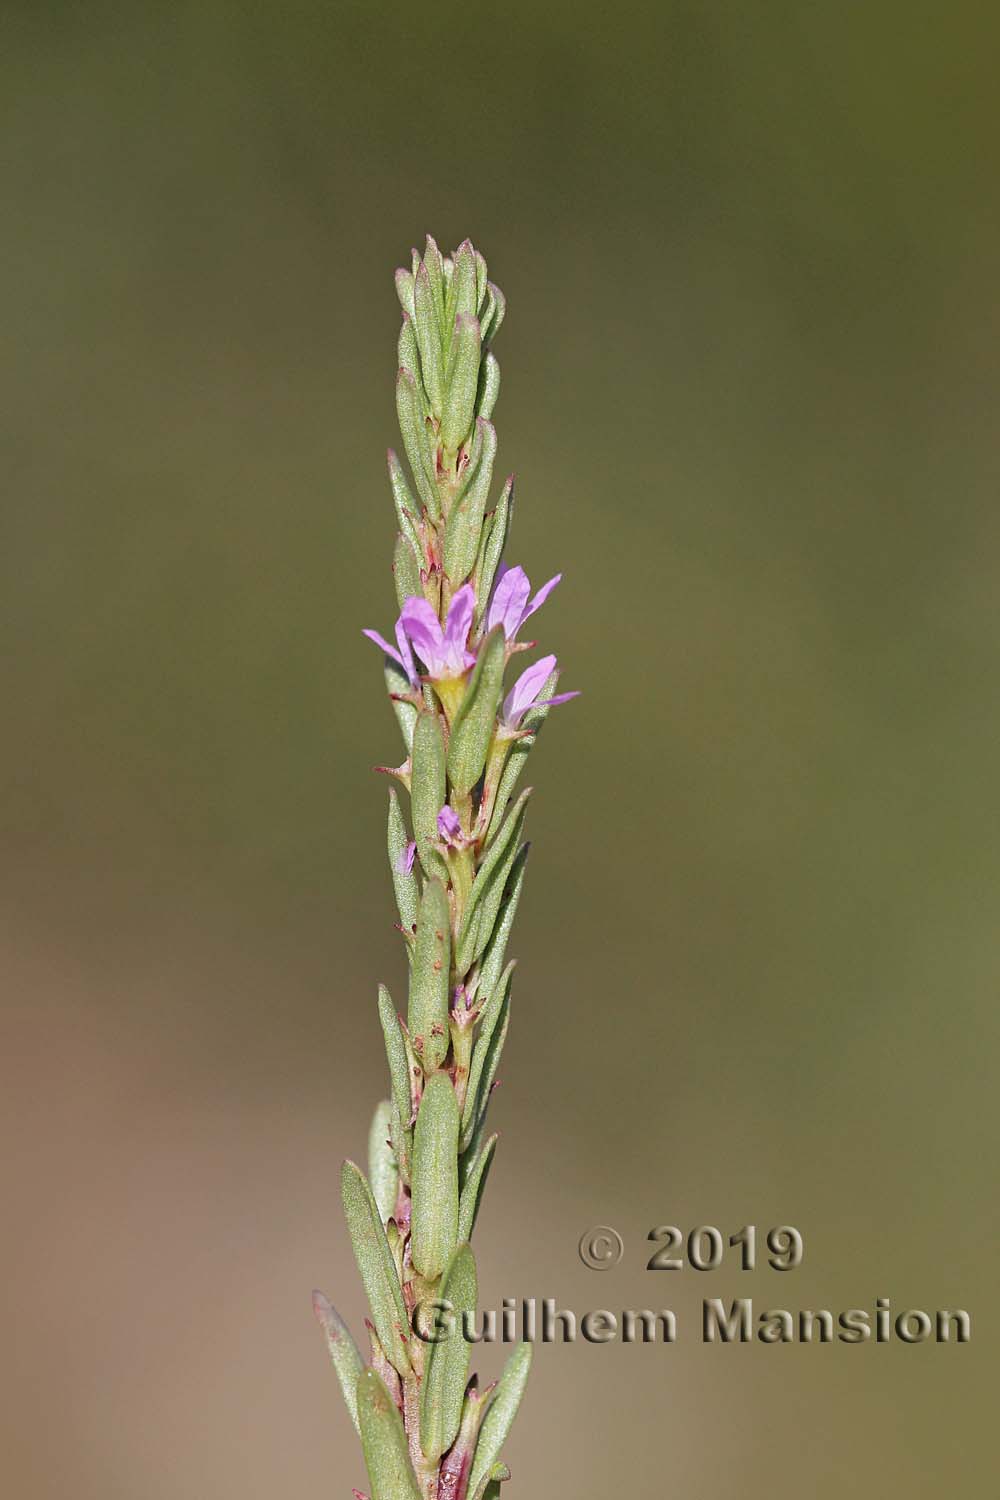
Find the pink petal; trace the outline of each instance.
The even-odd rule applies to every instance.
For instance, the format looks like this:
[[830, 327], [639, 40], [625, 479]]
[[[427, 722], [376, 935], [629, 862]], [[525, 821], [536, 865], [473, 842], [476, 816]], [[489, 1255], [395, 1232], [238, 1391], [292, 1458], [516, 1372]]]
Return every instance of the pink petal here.
[[441, 626], [433, 609], [426, 600], [418, 596], [412, 596], [405, 601], [400, 617], [402, 627], [429, 671], [434, 674], [442, 663], [444, 642]]
[[518, 678], [504, 701], [502, 716], [504, 723], [514, 728], [529, 707], [533, 705], [544, 684], [557, 665], [556, 655], [548, 655], [526, 669]]
[[558, 694], [546, 699], [538, 699], [532, 707], [538, 708], [556, 706], [581, 695], [581, 690], [573, 690]]
[[406, 672], [406, 665], [399, 651], [388, 643], [380, 633], [372, 629], [364, 629], [362, 632], [364, 636], [379, 646], [384, 653], [394, 661]]
[[523, 624], [532, 614], [538, 610], [561, 580], [562, 574], [558, 573], [539, 589], [525, 610], [519, 623]]
[[529, 580], [522, 567], [516, 566], [505, 570], [497, 582], [487, 616], [487, 630], [491, 630], [498, 624], [502, 624], [507, 641], [513, 639], [523, 619], [530, 592]]
[[453, 842], [459, 837], [461, 830], [459, 818], [450, 805], [446, 804], [442, 808], [437, 817], [437, 826], [439, 834], [447, 842]]
[[404, 627], [402, 616], [397, 619], [395, 627], [395, 635], [400, 655], [401, 663], [411, 686], [417, 686], [418, 678], [409, 640]]
[[476, 602], [474, 589], [471, 584], [466, 584], [454, 595], [448, 610], [444, 632], [445, 648], [453, 652], [455, 658], [464, 657], [466, 644], [471, 626]]

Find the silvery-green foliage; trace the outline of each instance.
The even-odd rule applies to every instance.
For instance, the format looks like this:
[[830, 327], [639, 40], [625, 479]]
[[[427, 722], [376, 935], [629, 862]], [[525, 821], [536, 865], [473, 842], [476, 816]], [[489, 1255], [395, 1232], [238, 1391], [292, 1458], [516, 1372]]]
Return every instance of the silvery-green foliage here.
[[468, 1378], [469, 1346], [456, 1325], [450, 1339], [421, 1339], [421, 1306], [447, 1301], [457, 1315], [475, 1313], [478, 1282], [471, 1238], [499, 1137], [484, 1131], [509, 1023], [514, 963], [505, 957], [525, 874], [524, 826], [530, 787], [514, 799], [514, 786], [549, 710], [575, 693], [557, 694], [557, 658], [545, 655], [505, 683], [512, 660], [531, 647], [518, 634], [560, 580], [557, 574], [533, 594], [525, 570], [503, 564], [513, 510], [512, 478], [491, 498], [498, 436], [492, 422], [500, 388], [500, 368], [491, 346], [505, 315], [506, 302], [469, 240], [448, 257], [430, 240], [395, 277], [401, 310], [396, 401], [405, 464], [389, 449], [388, 472], [397, 530], [392, 569], [399, 612], [392, 641], [374, 629], [364, 631], [383, 651], [386, 688], [402, 734], [406, 760], [391, 771], [409, 795], [408, 815], [395, 788], [390, 791], [386, 848], [407, 960], [408, 997], [405, 1023], [382, 985], [377, 1007], [386, 1054], [389, 1096], [377, 1105], [368, 1135], [368, 1177], [350, 1160], [342, 1168], [342, 1196], [350, 1237], [370, 1306], [368, 1366], [338, 1313], [320, 1292], [313, 1301], [351, 1418], [360, 1434], [372, 1500], [488, 1500], [510, 1476], [500, 1454], [527, 1379], [532, 1346], [515, 1349], [500, 1381], [482, 1392]]

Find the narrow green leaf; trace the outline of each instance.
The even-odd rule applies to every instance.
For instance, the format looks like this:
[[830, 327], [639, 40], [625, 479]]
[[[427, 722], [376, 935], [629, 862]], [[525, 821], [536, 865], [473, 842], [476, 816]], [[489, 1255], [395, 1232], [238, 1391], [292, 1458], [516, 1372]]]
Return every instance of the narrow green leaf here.
[[453, 788], [463, 794], [470, 792], [482, 774], [496, 725], [496, 716], [502, 689], [506, 655], [506, 641], [503, 626], [497, 624], [480, 646], [475, 666], [452, 725], [447, 758], [447, 774]]
[[439, 838], [437, 817], [446, 800], [446, 756], [441, 718], [436, 711], [421, 710], [417, 716], [412, 739], [411, 814], [418, 855], [428, 877], [447, 878], [447, 867], [435, 845]]
[[414, 302], [415, 307], [414, 324], [416, 339], [419, 348], [424, 386], [432, 412], [437, 416], [441, 415], [443, 396], [443, 366], [440, 323], [426, 263], [419, 270], [415, 279]]
[[[389, 1121], [390, 1139], [395, 1156], [400, 1177], [408, 1187], [410, 1179], [410, 1162], [412, 1146], [412, 1130], [408, 1124], [409, 1116], [406, 1124], [394, 1097], [392, 1101]], [[395, 1253], [392, 1238], [389, 1232], [390, 1226], [387, 1221], [387, 1233], [401, 1283], [404, 1279], [400, 1259]]]
[[432, 236], [427, 235], [423, 262], [427, 270], [434, 299], [434, 306], [443, 325], [445, 301], [445, 286], [442, 254]]
[[471, 242], [467, 238], [455, 253], [452, 293], [456, 316], [475, 316], [478, 306], [476, 253]]
[[502, 1049], [509, 1017], [509, 1000], [511, 977], [514, 966], [513, 960], [507, 967], [482, 1011], [479, 1033], [473, 1052], [462, 1120], [462, 1151], [467, 1150], [477, 1127], [483, 1117]]
[[469, 1088], [466, 1093], [474, 1092], [472, 1086], [478, 1078], [481, 1068], [473, 1071], [476, 1048], [480, 1050], [480, 1057], [485, 1056], [486, 1048], [496, 1026], [503, 1002], [512, 980], [512, 976], [517, 961], [512, 959], [505, 967], [495, 984], [489, 988], [480, 980], [481, 1003], [477, 1019], [477, 1032], [476, 1045], [473, 1049], [473, 1062], [470, 1066]]
[[456, 288], [454, 272], [455, 268], [453, 258], [445, 256], [442, 261], [444, 280], [443, 311], [441, 321], [442, 345], [446, 352], [448, 348], [456, 310]]
[[447, 893], [441, 881], [435, 878], [426, 881], [418, 914], [416, 938], [410, 975], [408, 1029], [414, 1050], [427, 1072], [432, 1072], [443, 1063], [449, 1045], [450, 958], [451, 952], [450, 912]]
[[487, 421], [491, 418], [500, 391], [500, 367], [492, 353], [488, 352], [482, 362], [479, 378], [476, 407], [476, 414]]
[[412, 493], [397, 455], [390, 448], [387, 452], [387, 465], [395, 508], [401, 531], [406, 535], [412, 546], [418, 569], [424, 561], [422, 543], [417, 524], [420, 512], [419, 503]]
[[530, 788], [527, 788], [508, 813], [473, 882], [472, 889], [462, 920], [457, 943], [457, 968], [460, 975], [464, 975], [486, 947], [492, 935], [508, 877], [516, 857]]
[[482, 1426], [470, 1477], [469, 1494], [474, 1496], [481, 1482], [489, 1479], [494, 1464], [498, 1461], [501, 1448], [507, 1437], [524, 1390], [530, 1368], [533, 1346], [525, 1341], [515, 1349], [508, 1360], [496, 1393]]
[[491, 286], [488, 282], [481, 299], [478, 314], [480, 322], [482, 348], [487, 348], [493, 322], [496, 312], [496, 299]]
[[[550, 711], [549, 705], [545, 704], [528, 709], [520, 726], [526, 737], [514, 741], [510, 749], [499, 781], [492, 815], [486, 839], [487, 845], [499, 827], [513, 791], [528, 756], [535, 743], [541, 726]], [[557, 668], [547, 677], [539, 695], [540, 699], [547, 699], [554, 694], [559, 678], [559, 672]]]
[[448, 367], [447, 388], [441, 413], [440, 436], [442, 444], [447, 451], [454, 454], [467, 436], [473, 419], [478, 385], [481, 340], [479, 321], [473, 314], [461, 314], [456, 315]]
[[401, 926], [408, 932], [412, 932], [417, 920], [419, 905], [419, 891], [417, 878], [413, 869], [406, 870], [406, 855], [409, 842], [408, 832], [395, 788], [390, 786], [387, 835], [387, 852]]
[[478, 1088], [479, 1110], [477, 1129], [487, 1117], [488, 1106], [509, 1027], [510, 1009], [509, 985], [501, 1003], [496, 1026], [487, 1049]]
[[354, 1162], [345, 1161], [342, 1168], [341, 1187], [344, 1208], [355, 1256], [369, 1302], [374, 1323], [383, 1347], [397, 1370], [403, 1375], [409, 1373], [410, 1365], [402, 1331], [409, 1327], [401, 1289], [381, 1218], [370, 1187], [364, 1175]]
[[438, 1341], [427, 1344], [420, 1407], [420, 1446], [427, 1458], [434, 1464], [451, 1447], [459, 1430], [471, 1351], [471, 1346], [462, 1333], [462, 1313], [474, 1313], [478, 1294], [476, 1267], [473, 1252], [468, 1244], [460, 1244], [446, 1267], [435, 1299], [450, 1305], [451, 1325]]
[[476, 306], [477, 310], [481, 307], [485, 299], [488, 277], [487, 263], [480, 252], [475, 251], [476, 271]]
[[459, 1241], [471, 1240], [480, 1203], [499, 1136], [495, 1132], [484, 1144], [476, 1156], [466, 1176], [460, 1195], [458, 1229]]
[[478, 630], [482, 617], [486, 610], [489, 601], [481, 596], [481, 583], [485, 562], [485, 558], [495, 520], [496, 510], [486, 512], [481, 530], [479, 546], [471, 580], [475, 590], [477, 600], [474, 618], [474, 633]]
[[418, 1081], [422, 1088], [423, 1069], [413, 1049], [408, 1030], [400, 1017], [399, 1024], [399, 1029], [403, 1038], [406, 1055], [407, 1066], [409, 1071], [410, 1086], [413, 1093], [420, 1093], [414, 1081]]
[[411, 702], [399, 701], [399, 695], [409, 694], [412, 690], [404, 672], [390, 657], [384, 657], [384, 671], [386, 687], [390, 697], [390, 702], [399, 726], [408, 754], [411, 749], [417, 710]]
[[502, 323], [506, 312], [506, 300], [501, 290], [494, 284], [490, 282], [488, 286], [488, 294], [492, 296], [494, 307], [488, 330], [484, 335], [484, 343], [492, 342]]
[[412, 318], [414, 314], [414, 275], [402, 268], [398, 268], [395, 273], [395, 284], [402, 311]]
[[362, 1370], [357, 1383], [357, 1407], [362, 1445], [372, 1491], [371, 1500], [422, 1500], [421, 1492], [411, 1465], [407, 1441], [400, 1413], [380, 1376], [373, 1369]]
[[409, 1181], [409, 1158], [411, 1154], [412, 1132], [409, 1124], [412, 1114], [412, 1096], [409, 1090], [409, 1059], [393, 1000], [383, 984], [378, 985], [378, 1018], [382, 1025], [382, 1036], [385, 1042], [385, 1059], [388, 1063], [388, 1072], [394, 1105], [399, 1113], [399, 1125], [393, 1125], [393, 1140], [397, 1139], [402, 1131], [402, 1157], [400, 1163], [405, 1181]]
[[330, 1358], [336, 1372], [344, 1400], [356, 1430], [360, 1432], [357, 1408], [357, 1382], [359, 1374], [364, 1367], [361, 1355], [346, 1325], [328, 1299], [320, 1291], [314, 1291], [312, 1299], [314, 1312], [324, 1334]]
[[483, 954], [479, 969], [479, 994], [489, 997], [494, 990], [502, 970], [506, 949], [523, 886], [525, 870], [530, 844], [524, 844], [519, 850], [509, 873], [493, 933]]
[[454, 1251], [457, 1239], [458, 1205], [459, 1198], [457, 1165], [459, 1122], [458, 1104], [448, 1073], [438, 1071], [428, 1078], [420, 1103], [414, 1136], [412, 1175], [411, 1248], [414, 1267], [426, 1280], [433, 1281], [441, 1274]]
[[382, 1222], [385, 1223], [395, 1210], [399, 1175], [395, 1152], [390, 1141], [391, 1102], [385, 1099], [376, 1106], [369, 1133], [368, 1153], [369, 1177], [375, 1202]]
[[431, 442], [427, 428], [423, 393], [418, 387], [414, 374], [407, 368], [400, 368], [397, 377], [396, 391], [397, 413], [405, 450], [420, 496], [432, 518], [437, 519], [441, 513], [434, 473]]
[[399, 532], [395, 544], [392, 569], [397, 600], [401, 611], [408, 598], [415, 595], [422, 596], [419, 567], [413, 548], [407, 537]]
[[495, 428], [488, 421], [477, 419], [476, 430], [481, 436], [481, 451], [478, 464], [461, 497], [453, 505], [447, 521], [443, 551], [444, 569], [452, 583], [457, 586], [464, 581], [474, 566], [480, 546], [485, 508], [489, 493], [497, 444]]
[[520, 837], [524, 821], [524, 809], [523, 804], [514, 829], [514, 835], [502, 859], [484, 885], [481, 899], [476, 906], [467, 936], [469, 960], [470, 965], [481, 957], [491, 940], [496, 927], [505, 889], [515, 862], [520, 852]]
[[[403, 1257], [405, 1246], [401, 1233], [394, 1219], [390, 1219], [385, 1227], [387, 1240], [400, 1285], [404, 1285]], [[393, 1115], [395, 1120], [397, 1112], [393, 1104]]]
[[411, 373], [422, 405], [426, 405], [426, 392], [424, 388], [421, 358], [413, 321], [408, 315], [404, 313], [397, 345], [397, 365]]
[[481, 1116], [471, 1134], [467, 1139], [460, 1137], [459, 1177], [460, 1193], [465, 1189], [484, 1142], [485, 1130], [485, 1119]]
[[476, 568], [476, 592], [478, 600], [476, 618], [477, 628], [488, 605], [498, 564], [504, 548], [509, 530], [514, 498], [514, 478], [511, 474], [507, 479], [493, 514], [493, 519], [483, 544]]

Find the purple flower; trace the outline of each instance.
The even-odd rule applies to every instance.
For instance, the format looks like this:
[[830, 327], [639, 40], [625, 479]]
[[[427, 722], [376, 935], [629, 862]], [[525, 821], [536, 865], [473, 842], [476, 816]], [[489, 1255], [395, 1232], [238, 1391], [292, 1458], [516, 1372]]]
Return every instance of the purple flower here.
[[486, 617], [486, 628], [487, 632], [502, 623], [507, 643], [513, 642], [525, 621], [540, 608], [561, 579], [561, 574], [555, 575], [530, 598], [530, 582], [523, 568], [516, 566], [512, 568], [502, 567]]
[[450, 805], [444, 804], [437, 817], [437, 828], [442, 841], [447, 847], [458, 849], [466, 847], [470, 841], [462, 830], [460, 821], [457, 815]]
[[504, 701], [501, 713], [501, 731], [509, 736], [518, 732], [522, 719], [529, 709], [554, 706], [580, 695], [578, 690], [555, 695], [544, 700], [539, 697], [547, 680], [558, 664], [556, 655], [547, 655], [526, 669], [517, 679]]
[[398, 649], [394, 648], [375, 630], [365, 629], [362, 633], [380, 647], [386, 655], [401, 667], [411, 687], [418, 686], [418, 678], [409, 641], [404, 628], [402, 615], [395, 624], [395, 635]]
[[443, 629], [433, 609], [426, 600], [418, 596], [412, 596], [405, 601], [399, 624], [423, 662], [431, 678], [436, 680], [460, 677], [475, 663], [475, 655], [468, 650], [467, 642], [475, 607], [475, 593], [472, 585], [466, 584], [456, 593], [451, 602]]
[[452, 997], [453, 1003], [452, 1010], [459, 1013], [457, 1018], [460, 1019], [463, 1012], [468, 1012], [474, 1003], [473, 998], [466, 989], [465, 984], [460, 984], [454, 989]]
[[461, 831], [459, 818], [450, 805], [444, 804], [437, 817], [437, 828], [442, 839], [447, 843], [451, 844], [455, 843]]

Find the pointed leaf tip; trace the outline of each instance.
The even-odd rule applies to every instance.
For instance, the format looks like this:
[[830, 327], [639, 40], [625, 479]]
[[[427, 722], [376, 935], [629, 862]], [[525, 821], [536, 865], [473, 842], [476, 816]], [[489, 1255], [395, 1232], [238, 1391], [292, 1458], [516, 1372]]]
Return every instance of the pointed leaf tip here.
[[533, 1350], [532, 1344], [524, 1342], [515, 1349], [509, 1358], [482, 1427], [474, 1461], [468, 1492], [471, 1497], [479, 1493], [479, 1486], [488, 1484], [494, 1477], [494, 1465], [498, 1463], [500, 1450], [508, 1435], [528, 1378]]
[[363, 1368], [363, 1360], [346, 1325], [325, 1295], [317, 1289], [312, 1295], [313, 1309], [325, 1337], [330, 1358], [336, 1372], [344, 1400], [356, 1430], [360, 1431], [356, 1398], [357, 1378]]
[[382, 1222], [387, 1222], [394, 1212], [398, 1192], [399, 1172], [395, 1150], [391, 1142], [392, 1124], [392, 1103], [385, 1099], [376, 1106], [370, 1127], [368, 1155], [369, 1173], [373, 1194]]
[[348, 1160], [343, 1163], [341, 1175], [342, 1200], [355, 1256], [368, 1298], [376, 1328], [385, 1351], [400, 1374], [409, 1374], [410, 1364], [403, 1331], [408, 1327], [407, 1315], [393, 1256], [372, 1190], [365, 1176], [354, 1162]]

